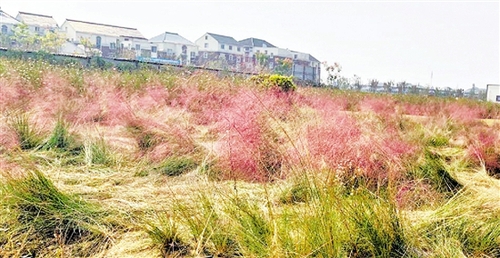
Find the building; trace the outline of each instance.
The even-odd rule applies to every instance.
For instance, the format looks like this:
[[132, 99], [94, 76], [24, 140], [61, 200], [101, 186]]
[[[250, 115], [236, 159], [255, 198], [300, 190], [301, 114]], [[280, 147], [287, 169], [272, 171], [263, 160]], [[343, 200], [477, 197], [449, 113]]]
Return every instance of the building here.
[[198, 55], [198, 46], [194, 43], [186, 39], [177, 33], [165, 32], [161, 34], [154, 37], [148, 40], [152, 46], [151, 60], [153, 61], [164, 62], [182, 65], [190, 65], [195, 63]]
[[198, 47], [199, 53], [196, 64], [212, 68], [240, 70], [243, 57], [243, 50], [239, 42], [232, 37], [211, 33], [206, 33], [194, 42]]
[[496, 103], [500, 103], [500, 85], [498, 84], [488, 84], [487, 86], [486, 93], [486, 97], [487, 101], [493, 102]]
[[23, 12], [19, 12], [15, 19], [27, 25], [31, 33], [40, 35], [44, 35], [46, 31], [50, 31], [55, 32], [59, 30], [59, 26], [55, 20], [52, 16]]
[[67, 19], [61, 26], [62, 33], [65, 33], [67, 40], [76, 44], [80, 44], [94, 52], [104, 57], [135, 59], [140, 56], [151, 57], [152, 47], [148, 41], [136, 28], [132, 28], [105, 24]]
[[[316, 58], [309, 54], [278, 47], [265, 40], [254, 38], [248, 38], [243, 40], [239, 41], [244, 50], [245, 56], [245, 62], [248, 68], [250, 64], [254, 66], [254, 71], [265, 70], [285, 75], [292, 75], [297, 79], [301, 81], [310, 82], [316, 84], [320, 84], [320, 63]], [[246, 62], [248, 59], [253, 59], [253, 62]], [[260, 58], [256, 58], [256, 56], [260, 56]]]
[[2, 38], [6, 38], [11, 35], [13, 34], [13, 30], [15, 26], [16, 26], [21, 23], [13, 17], [6, 13], [0, 9], [0, 31]]
[[293, 58], [293, 65], [292, 74], [296, 79], [307, 82], [311, 82], [315, 84], [320, 84], [320, 62], [314, 57], [310, 54], [296, 51], [291, 51]]

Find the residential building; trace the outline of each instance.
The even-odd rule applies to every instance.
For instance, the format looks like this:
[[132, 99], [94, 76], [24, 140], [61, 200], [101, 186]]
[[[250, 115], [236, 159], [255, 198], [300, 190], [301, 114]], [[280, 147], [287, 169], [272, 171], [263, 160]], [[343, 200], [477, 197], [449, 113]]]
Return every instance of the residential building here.
[[19, 12], [16, 18], [19, 21], [27, 25], [31, 33], [40, 35], [44, 35], [46, 31], [50, 31], [54, 32], [58, 30], [59, 28], [58, 24], [52, 16], [23, 12]]
[[321, 69], [320, 66], [320, 62], [314, 57], [310, 54], [296, 51], [291, 51], [293, 58], [293, 64], [292, 75], [296, 78], [303, 81], [310, 82], [317, 84], [321, 83], [320, 82], [320, 73]]
[[2, 40], [3, 42], [4, 37], [6, 41], [7, 37], [13, 34], [13, 30], [15, 26], [16, 26], [21, 23], [20, 22], [10, 15], [6, 13], [0, 9], [0, 35], [2, 36]]
[[178, 33], [165, 32], [148, 40], [152, 45], [156, 47], [156, 52], [151, 54], [151, 60], [155, 61], [163, 62], [167, 62], [182, 65], [190, 65], [195, 63], [198, 55], [198, 46], [194, 43], [179, 35]]
[[154, 48], [148, 41], [136, 28], [132, 28], [105, 24], [67, 19], [61, 26], [62, 33], [65, 33], [67, 40], [74, 43], [83, 45], [87, 48], [92, 48], [91, 51], [97, 52], [104, 57], [136, 59], [137, 57], [142, 56], [151, 57], [151, 52], [153, 52]]
[[243, 57], [243, 51], [239, 42], [232, 37], [211, 33], [206, 33], [194, 42], [199, 47], [199, 53], [196, 64], [208, 67], [217, 68], [236, 70], [240, 70]]
[[[309, 54], [278, 47], [265, 40], [254, 38], [249, 38], [239, 41], [243, 48], [245, 53], [245, 61], [253, 58], [253, 62], [246, 62], [247, 68], [251, 65], [258, 69], [253, 70], [266, 70], [279, 73], [286, 75], [292, 75], [297, 79], [303, 81], [311, 82], [316, 84], [320, 84], [320, 63], [316, 58]], [[255, 57], [258, 53], [266, 57], [265, 62], [259, 64]]]

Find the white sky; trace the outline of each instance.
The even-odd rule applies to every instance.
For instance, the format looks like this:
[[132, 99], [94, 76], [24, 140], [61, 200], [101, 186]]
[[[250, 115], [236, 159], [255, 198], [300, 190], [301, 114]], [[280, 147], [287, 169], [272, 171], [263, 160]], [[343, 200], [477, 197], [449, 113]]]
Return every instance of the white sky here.
[[474, 82], [477, 87], [485, 88], [487, 84], [499, 84], [499, 64], [500, 32], [499, 1], [355, 1], [231, 1], [126, 1], [95, 0], [83, 1], [44, 1], [0, 0], [0, 8], [14, 17], [19, 11], [50, 15], [61, 25], [66, 18], [137, 28], [148, 39], [165, 31], [176, 32], [193, 42], [207, 32], [231, 36], [238, 40], [253, 37], [264, 39], [277, 46], [312, 54], [320, 61], [339, 62], [343, 68], [341, 75], [351, 78], [356, 73], [365, 82], [372, 78], [383, 82], [390, 80], [430, 85], [432, 72], [432, 87], [470, 88]]

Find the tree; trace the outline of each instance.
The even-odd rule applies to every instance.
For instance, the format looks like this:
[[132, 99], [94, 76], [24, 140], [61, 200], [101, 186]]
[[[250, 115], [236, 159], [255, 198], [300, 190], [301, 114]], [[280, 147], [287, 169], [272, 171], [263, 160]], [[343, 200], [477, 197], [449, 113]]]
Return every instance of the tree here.
[[356, 90], [360, 91], [362, 89], [361, 78], [361, 77], [356, 75], [355, 73], [352, 79], [353, 81], [353, 86], [354, 86]]
[[388, 93], [390, 93], [392, 89], [392, 87], [394, 84], [394, 82], [392, 81], [389, 81], [385, 82], [383, 86], [384, 86], [384, 91]]
[[268, 59], [269, 59], [268, 55], [267, 55], [263, 53], [257, 52], [259, 53], [255, 53], [255, 56], [257, 64], [257, 68], [259, 72], [261, 72], [265, 70], [268, 66]]
[[275, 73], [281, 75], [290, 75], [293, 64], [293, 60], [292, 60], [289, 58], [281, 59], [277, 57], [275, 59], [275, 65], [276, 63], [274, 70]]
[[42, 50], [52, 53], [58, 53], [63, 44], [64, 44], [65, 40], [64, 36], [56, 32], [50, 31], [46, 31], [45, 35], [44, 36], [40, 38], [40, 46]]
[[370, 85], [370, 89], [372, 92], [376, 92], [379, 82], [377, 79], [371, 79], [369, 83]]
[[339, 63], [335, 63], [332, 65], [328, 65], [328, 63], [326, 61], [322, 63], [326, 68], [327, 74], [328, 72], [327, 80], [327, 84], [333, 87], [338, 87], [338, 81], [337, 81], [340, 76], [340, 72], [342, 69], [342, 68]]
[[406, 81], [402, 81], [398, 83], [397, 84], [398, 93], [401, 94], [405, 93], [406, 91], [407, 84]]
[[15, 48], [20, 50], [27, 51], [32, 50], [30, 51], [38, 50], [39, 48], [39, 41], [40, 43], [39, 36], [36, 34], [31, 34], [28, 27], [29, 26], [24, 23], [22, 23], [18, 25], [13, 29], [14, 35], [13, 33], [12, 39], [15, 43]]

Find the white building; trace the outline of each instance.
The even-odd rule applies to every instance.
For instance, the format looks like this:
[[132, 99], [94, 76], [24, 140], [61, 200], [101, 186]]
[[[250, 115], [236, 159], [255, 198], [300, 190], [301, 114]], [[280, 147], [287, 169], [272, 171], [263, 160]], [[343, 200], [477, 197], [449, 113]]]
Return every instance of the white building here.
[[55, 20], [52, 16], [23, 12], [19, 12], [16, 18], [19, 21], [27, 25], [28, 25], [29, 31], [32, 33], [40, 35], [44, 35], [46, 31], [50, 31], [55, 32], [59, 30], [59, 26]]
[[496, 103], [500, 103], [500, 85], [498, 84], [488, 84], [487, 87], [486, 92], [486, 97], [487, 101], [493, 102]]
[[198, 55], [198, 46], [194, 43], [179, 35], [178, 33], [165, 32], [161, 34], [154, 37], [149, 40], [153, 47], [151, 55], [152, 61], [155, 61], [154, 57], [159, 61], [166, 60], [170, 60], [174, 61], [178, 64], [187, 65], [194, 64]]
[[134, 59], [139, 56], [150, 53], [151, 49], [149, 42], [137, 29], [112, 25], [90, 22], [67, 19], [61, 26], [61, 31], [66, 34], [66, 39], [71, 42], [84, 45], [88, 43], [96, 50], [100, 52], [102, 56], [114, 58], [115, 57]]
[[11, 35], [13, 34], [13, 30], [15, 26], [16, 26], [21, 23], [13, 17], [8, 14], [4, 12], [0, 9], [0, 32], [2, 36]]
[[197, 63], [201, 65], [206, 65], [212, 63], [217, 63], [219, 67], [216, 68], [230, 68], [234, 69], [239, 70], [243, 57], [243, 50], [240, 43], [232, 37], [211, 33], [206, 33], [194, 42], [198, 47], [199, 51], [199, 55]]

